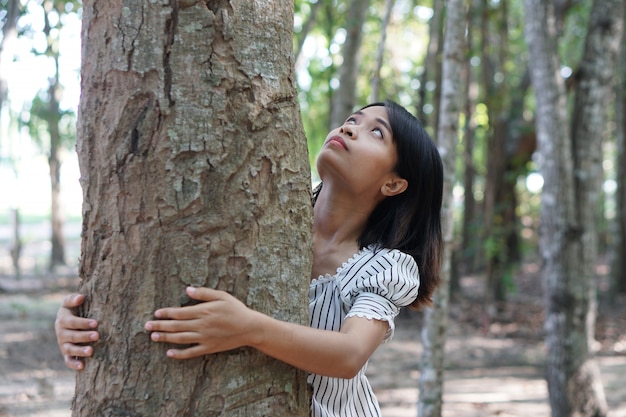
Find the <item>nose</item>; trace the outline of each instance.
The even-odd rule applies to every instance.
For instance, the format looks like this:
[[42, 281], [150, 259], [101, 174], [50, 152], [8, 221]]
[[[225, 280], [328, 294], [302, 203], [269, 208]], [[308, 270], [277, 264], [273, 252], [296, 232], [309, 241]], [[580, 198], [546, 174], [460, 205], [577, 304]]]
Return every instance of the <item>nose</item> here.
[[344, 125], [340, 127], [339, 131], [344, 134], [351, 138], [353, 138], [355, 134], [355, 133], [352, 126], [350, 125]]

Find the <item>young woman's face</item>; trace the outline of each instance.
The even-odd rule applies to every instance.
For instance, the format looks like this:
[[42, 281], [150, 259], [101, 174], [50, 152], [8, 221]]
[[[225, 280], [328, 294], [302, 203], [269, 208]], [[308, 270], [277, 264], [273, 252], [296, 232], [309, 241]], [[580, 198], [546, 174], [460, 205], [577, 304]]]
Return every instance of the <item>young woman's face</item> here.
[[398, 176], [393, 172], [397, 161], [397, 153], [386, 109], [382, 106], [372, 106], [356, 112], [348, 117], [342, 126], [333, 130], [328, 134], [317, 160], [317, 169], [322, 180], [333, 179], [341, 181], [355, 193], [372, 192], [379, 190], [381, 186], [393, 176]]

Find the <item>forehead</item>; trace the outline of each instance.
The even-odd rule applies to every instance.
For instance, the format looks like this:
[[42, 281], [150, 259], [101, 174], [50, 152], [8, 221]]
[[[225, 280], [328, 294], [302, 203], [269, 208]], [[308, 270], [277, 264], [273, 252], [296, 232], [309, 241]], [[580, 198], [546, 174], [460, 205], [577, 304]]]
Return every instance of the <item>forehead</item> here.
[[383, 106], [373, 106], [362, 109], [355, 113], [361, 114], [367, 117], [375, 118], [375, 119], [379, 118], [385, 120], [383, 121], [389, 122], [386, 108]]

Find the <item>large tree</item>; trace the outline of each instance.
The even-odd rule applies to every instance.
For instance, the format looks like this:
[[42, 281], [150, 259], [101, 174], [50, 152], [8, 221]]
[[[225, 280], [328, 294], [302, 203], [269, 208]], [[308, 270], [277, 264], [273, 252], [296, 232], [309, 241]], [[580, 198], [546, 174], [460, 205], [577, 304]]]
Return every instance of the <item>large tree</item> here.
[[591, 344], [594, 335], [595, 301], [595, 265], [597, 250], [595, 209], [602, 175], [600, 153], [605, 125], [607, 103], [621, 35], [624, 0], [595, 0], [591, 11], [584, 55], [576, 77], [578, 84], [570, 123], [564, 81], [561, 75], [556, 46], [556, 31], [554, 7], [552, 3], [539, 0], [525, 0], [526, 20], [526, 37], [530, 52], [531, 72], [537, 102], [536, 121], [541, 170], [544, 180], [542, 195], [540, 248], [544, 264], [543, 275], [546, 311], [547, 379], [553, 417], [580, 416], [598, 417], [606, 415], [607, 407], [597, 367], [593, 359]]
[[295, 92], [292, 49], [293, 3], [287, 0], [260, 2], [237, 1], [107, 2], [83, 1], [81, 100], [78, 121], [78, 151], [84, 199], [80, 271], [81, 291], [89, 296], [81, 314], [100, 319], [101, 341], [95, 345], [95, 354], [77, 378], [73, 416], [120, 415], [145, 416], [213, 416], [308, 415], [309, 403], [305, 374], [248, 348], [186, 361], [166, 360], [166, 346], [151, 343], [142, 327], [157, 307], [187, 305], [184, 289], [189, 285], [226, 289], [253, 308], [277, 318], [306, 323], [307, 300], [306, 291], [310, 273], [310, 172]]

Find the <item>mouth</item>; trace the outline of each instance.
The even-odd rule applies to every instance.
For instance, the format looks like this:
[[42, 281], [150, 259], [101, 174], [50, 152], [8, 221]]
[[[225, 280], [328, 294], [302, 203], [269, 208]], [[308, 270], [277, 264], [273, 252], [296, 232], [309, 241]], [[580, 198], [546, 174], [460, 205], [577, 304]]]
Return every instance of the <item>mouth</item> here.
[[332, 145], [340, 147], [346, 150], [347, 150], [347, 147], [345, 142], [344, 139], [339, 136], [335, 135], [336, 136], [332, 136], [326, 143], [329, 145]]

